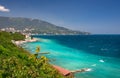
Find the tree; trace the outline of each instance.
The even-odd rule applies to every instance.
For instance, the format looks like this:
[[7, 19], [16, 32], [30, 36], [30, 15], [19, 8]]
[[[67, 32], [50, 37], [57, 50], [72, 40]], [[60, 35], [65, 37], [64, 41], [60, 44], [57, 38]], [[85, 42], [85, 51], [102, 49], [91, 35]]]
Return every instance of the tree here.
[[34, 54], [37, 60], [38, 54], [40, 51], [40, 46], [37, 46], [36, 49], [36, 53]]

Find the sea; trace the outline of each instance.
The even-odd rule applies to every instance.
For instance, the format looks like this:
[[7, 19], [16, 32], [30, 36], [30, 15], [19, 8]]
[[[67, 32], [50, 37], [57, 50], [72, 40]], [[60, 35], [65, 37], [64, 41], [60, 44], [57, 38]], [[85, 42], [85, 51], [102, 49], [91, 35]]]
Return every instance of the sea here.
[[75, 78], [120, 78], [120, 35], [34, 35], [31, 37], [38, 38], [38, 41], [34, 42], [30, 42], [23, 44], [22, 43], [22, 47], [29, 51], [33, 54], [35, 54], [35, 50], [37, 46], [40, 46], [40, 52], [49, 52], [49, 54], [39, 54], [39, 56], [45, 56], [49, 59], [51, 64], [57, 65], [62, 67], [66, 69], [71, 71], [78, 70], [85, 68], [89, 68], [89, 71], [75, 73]]

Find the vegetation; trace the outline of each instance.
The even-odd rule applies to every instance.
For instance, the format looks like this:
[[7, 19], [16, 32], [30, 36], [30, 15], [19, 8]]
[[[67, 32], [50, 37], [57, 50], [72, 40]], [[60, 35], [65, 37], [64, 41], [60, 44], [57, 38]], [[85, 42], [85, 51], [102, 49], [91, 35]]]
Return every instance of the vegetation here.
[[13, 34], [12, 35], [12, 39], [16, 41], [19, 40], [24, 40], [25, 39], [25, 35], [21, 35], [20, 33], [16, 32]]
[[[12, 39], [17, 40], [24, 39], [24, 36], [20, 35], [22, 34], [16, 33], [0, 32], [0, 78], [63, 78], [63, 76], [56, 71], [48, 62], [48, 59], [46, 57], [42, 56], [40, 58], [36, 58], [35, 55], [31, 55], [30, 53], [23, 49], [19, 47], [18, 47], [11, 42]], [[38, 48], [38, 50], [37, 53], [39, 50]]]

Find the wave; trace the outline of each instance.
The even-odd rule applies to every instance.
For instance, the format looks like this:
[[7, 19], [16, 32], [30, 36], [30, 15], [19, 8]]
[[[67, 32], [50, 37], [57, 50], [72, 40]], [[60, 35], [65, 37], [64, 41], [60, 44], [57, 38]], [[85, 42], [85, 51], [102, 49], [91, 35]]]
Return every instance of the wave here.
[[103, 62], [105, 61], [101, 59], [100, 61], [99, 59], [99, 62]]

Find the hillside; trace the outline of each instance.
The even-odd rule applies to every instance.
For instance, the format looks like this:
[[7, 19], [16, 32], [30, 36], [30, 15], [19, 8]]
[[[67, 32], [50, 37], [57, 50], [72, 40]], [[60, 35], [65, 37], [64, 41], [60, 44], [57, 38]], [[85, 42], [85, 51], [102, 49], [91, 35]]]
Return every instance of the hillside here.
[[6, 17], [0, 16], [0, 28], [14, 27], [15, 29], [24, 30], [26, 28], [33, 29], [30, 31], [26, 31], [28, 32], [33, 33], [44, 34], [42, 33], [51, 34], [90, 34], [87, 32], [74, 31], [63, 27], [57, 26], [48, 22], [37, 19], [26, 18], [16, 17]]
[[6, 32], [0, 32], [0, 78], [63, 78], [63, 76], [56, 71], [49, 63], [47, 58], [43, 56], [42, 56], [39, 58], [37, 58], [33, 55], [32, 55], [28, 52], [20, 47], [18, 47], [11, 42], [11, 40], [19, 40], [24, 39], [24, 36], [18, 33], [14, 33], [14, 34]]

